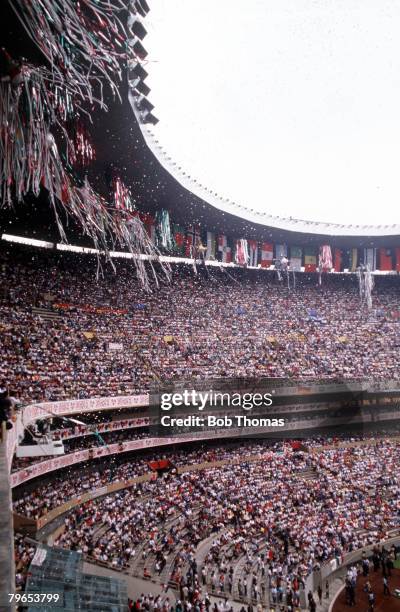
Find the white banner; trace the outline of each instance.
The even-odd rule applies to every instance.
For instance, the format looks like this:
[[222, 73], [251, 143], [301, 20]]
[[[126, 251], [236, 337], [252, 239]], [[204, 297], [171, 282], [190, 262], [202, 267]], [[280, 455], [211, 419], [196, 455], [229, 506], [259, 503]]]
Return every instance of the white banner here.
[[108, 350], [111, 351], [118, 351], [123, 350], [123, 343], [115, 342], [109, 342], [108, 345]]
[[290, 270], [293, 271], [301, 271], [301, 266], [302, 262], [301, 258], [296, 258], [294, 257], [290, 259]]
[[125, 408], [149, 405], [149, 394], [142, 395], [107, 397], [78, 400], [70, 400], [54, 402], [45, 402], [27, 406], [23, 408], [24, 423], [27, 424], [38, 419], [48, 417], [52, 415], [69, 415], [83, 412], [87, 412], [117, 408]]
[[47, 555], [47, 550], [38, 548], [35, 553], [31, 563], [36, 566], [41, 566], [45, 560]]

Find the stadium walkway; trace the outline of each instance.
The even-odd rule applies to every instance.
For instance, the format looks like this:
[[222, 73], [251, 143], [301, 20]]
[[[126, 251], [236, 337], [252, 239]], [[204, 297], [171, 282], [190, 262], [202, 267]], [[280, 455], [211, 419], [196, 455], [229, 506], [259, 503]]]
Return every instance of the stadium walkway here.
[[[132, 599], [136, 599], [141, 593], [157, 595], [163, 593], [163, 590], [161, 585], [157, 583], [128, 575], [108, 568], [99, 566], [85, 561], [84, 564], [83, 571], [92, 574], [100, 576], [112, 576], [112, 577], [126, 582], [128, 595]], [[174, 599], [171, 589], [167, 595], [172, 599]]]

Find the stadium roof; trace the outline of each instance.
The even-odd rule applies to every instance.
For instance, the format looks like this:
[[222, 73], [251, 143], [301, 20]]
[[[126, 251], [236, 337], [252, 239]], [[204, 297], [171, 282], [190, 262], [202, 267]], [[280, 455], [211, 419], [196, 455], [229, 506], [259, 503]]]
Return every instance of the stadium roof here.
[[[169, 209], [172, 221], [186, 227], [195, 222], [203, 228], [230, 236], [296, 243], [300, 245], [317, 244], [326, 237], [336, 236], [335, 243], [339, 246], [357, 247], [366, 246], [399, 246], [400, 225], [383, 225], [374, 229], [361, 223], [357, 225], [326, 224], [281, 217], [277, 215], [263, 215], [244, 207], [240, 208], [222, 199], [194, 182], [181, 171], [173, 170], [173, 161], [162, 155], [148, 126], [139, 119], [137, 108], [134, 115], [128, 98], [129, 94], [127, 82], [123, 82], [121, 89], [122, 103], [115, 99], [108, 93], [109, 113], [96, 112], [92, 116], [91, 134], [96, 153], [96, 159], [89, 171], [89, 180], [106, 197], [110, 197], [110, 177], [115, 169], [131, 189], [138, 209], [154, 213], [161, 208]], [[54, 242], [59, 240], [58, 230], [52, 210], [44, 194], [40, 199], [27, 198], [27, 202], [17, 204], [13, 210], [2, 209], [0, 217], [0, 232], [33, 237]], [[4, 36], [4, 45], [14, 57], [22, 55], [37, 63], [41, 63], [42, 59], [35, 46], [28, 40], [7, 2], [4, 7], [4, 24], [8, 24]], [[78, 227], [71, 220], [67, 225], [67, 237], [72, 244], [91, 245]]]
[[167, 3], [154, 2], [146, 18], [147, 78], [155, 113], [160, 120], [146, 138], [163, 165], [185, 186], [215, 206], [256, 223], [315, 233], [338, 234], [390, 234], [400, 228], [400, 188], [398, 172], [400, 130], [398, 73], [400, 68], [400, 47], [397, 35], [400, 24], [400, 15], [391, 0], [384, 0], [360, 12], [357, 3], [311, 3], [307, 1], [271, 0], [267, 3], [251, 0], [244, 6], [240, 0], [220, 0], [217, 5], [210, 0], [191, 6], [183, 0], [171, 0]]

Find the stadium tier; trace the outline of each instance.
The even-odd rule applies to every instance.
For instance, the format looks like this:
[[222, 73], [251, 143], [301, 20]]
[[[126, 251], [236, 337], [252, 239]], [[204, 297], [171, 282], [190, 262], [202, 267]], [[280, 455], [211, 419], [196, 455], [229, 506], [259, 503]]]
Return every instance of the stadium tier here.
[[[346, 156], [328, 144], [330, 163], [324, 166], [322, 151], [308, 160], [306, 142], [291, 148], [284, 135], [302, 121], [297, 106], [280, 120], [281, 103], [264, 109], [280, 134], [278, 148], [267, 138], [274, 161], [284, 151], [283, 177], [296, 196], [297, 210], [284, 212], [270, 189], [274, 170], [260, 152], [239, 148], [239, 126], [230, 127], [238, 159], [252, 156], [263, 185], [258, 204], [236, 204], [192, 176], [163, 150], [156, 135], [164, 110], [154, 108], [149, 84], [163, 61], [143, 47], [147, 31], [156, 32], [146, 0], [7, 0], [2, 8], [3, 35], [0, 62], [0, 611], [197, 612], [342, 612], [349, 606], [360, 612], [400, 611], [400, 367], [400, 227], [397, 209], [371, 226], [363, 197], [380, 203], [397, 202], [397, 177], [390, 178], [398, 148], [396, 129], [389, 130], [394, 143], [385, 142], [384, 134], [357, 136], [357, 150], [386, 156], [379, 176], [365, 157], [364, 175], [375, 187], [360, 186], [354, 176], [361, 153], [344, 170], [349, 190], [336, 172]], [[328, 206], [335, 187], [361, 212], [355, 225], [338, 221], [341, 202]], [[318, 181], [326, 196], [317, 203], [325, 218], [312, 220], [305, 212]], [[217, 93], [206, 90], [207, 65], [199, 71], [202, 104], [218, 105]], [[312, 180], [285, 166], [295, 148]], [[253, 203], [252, 177], [228, 168], [232, 179], [237, 178]], [[329, 23], [338, 9], [312, 5]], [[220, 9], [204, 1], [202, 5], [211, 24]], [[330, 25], [323, 42], [330, 54], [329, 38], [343, 20], [340, 12], [336, 27]], [[221, 29], [244, 26], [231, 13]], [[314, 59], [307, 46], [307, 74], [314, 74]], [[342, 112], [343, 100], [326, 117], [326, 124]], [[247, 114], [263, 121], [250, 97]], [[282, 15], [282, 24], [300, 9], [293, 6]], [[230, 119], [229, 109], [217, 108], [221, 121]], [[267, 86], [270, 93], [280, 90], [278, 77]], [[340, 89], [333, 87], [324, 97], [327, 105]], [[205, 30], [202, 52], [213, 43]], [[219, 174], [227, 160], [221, 157], [214, 168]], [[389, 111], [379, 99], [379, 119]], [[322, 170], [331, 173], [331, 184], [325, 185]], [[159, 4], [168, 14], [174, 1]], [[350, 108], [360, 108], [346, 93]], [[396, 16], [389, 6], [384, 19]], [[389, 53], [391, 67], [399, 53]], [[193, 133], [194, 150], [200, 142]]]
[[96, 279], [97, 260], [86, 255], [56, 254], [11, 246], [2, 246], [1, 307], [4, 358], [0, 366], [0, 379], [11, 384], [14, 392], [24, 402], [146, 393], [154, 380], [188, 377], [227, 377], [256, 376], [320, 378], [358, 378], [385, 379], [396, 378], [399, 341], [398, 331], [400, 286], [397, 277], [377, 277], [372, 313], [361, 305], [357, 276], [327, 275], [320, 286], [316, 274], [299, 275], [295, 292], [278, 280], [275, 272], [201, 267], [194, 271], [192, 266], [180, 265], [172, 266], [172, 284], [164, 282], [148, 293], [141, 288], [128, 264], [117, 262], [118, 274], [105, 267], [103, 279]]
[[[152, 285], [150, 294], [141, 286], [128, 262], [115, 261], [116, 271], [103, 261], [102, 276], [96, 279], [97, 257], [3, 243], [1, 252], [3, 344], [7, 357], [2, 363], [2, 385], [23, 403], [13, 411], [18, 420], [24, 417], [26, 428], [18, 440], [12, 468], [15, 525], [19, 531], [16, 543], [17, 586], [31, 594], [29, 566], [40, 541], [82, 554], [88, 567], [128, 579], [128, 592], [138, 608], [197, 605], [201, 602], [231, 600], [234, 605], [287, 606], [299, 609], [307, 605], [307, 594], [328, 583], [337, 590], [336, 575], [366, 551], [394, 572], [400, 531], [400, 489], [395, 468], [399, 446], [397, 435], [398, 408], [395, 355], [398, 347], [398, 278], [390, 275], [375, 277], [374, 306], [370, 311], [361, 300], [357, 274], [326, 274], [320, 285], [317, 273], [298, 274], [295, 289], [282, 281], [276, 271], [172, 263], [172, 280]], [[131, 397], [148, 397], [154, 384], [213, 380], [244, 381], [248, 378], [261, 381], [268, 376], [276, 381], [276, 409], [284, 415], [288, 429], [283, 442], [263, 436], [257, 443], [219, 427], [219, 437], [228, 434], [225, 445], [217, 444], [211, 429], [202, 441], [188, 443], [177, 434], [175, 439], [154, 438], [148, 404], [128, 406]], [[40, 449], [44, 436], [64, 443], [62, 463]], [[350, 419], [362, 409], [362, 418], [349, 438]], [[296, 399], [290, 398], [284, 386], [296, 380]], [[26, 420], [36, 404], [41, 407], [40, 419]], [[333, 427], [316, 436], [316, 419], [323, 417], [322, 427]], [[162, 462], [167, 466], [162, 475], [150, 466]], [[40, 446], [34, 456], [25, 456], [24, 449]], [[95, 411], [90, 405], [98, 398], [105, 402]], [[371, 420], [371, 432], [365, 430], [366, 414]], [[345, 430], [334, 426], [345, 418]], [[312, 426], [305, 437], [299, 429]], [[150, 580], [152, 587], [137, 586]], [[112, 397], [122, 400], [115, 408]]]
[[[137, 484], [108, 495], [105, 489], [101, 498], [86, 502], [68, 513], [54, 536], [54, 544], [83, 554], [87, 561], [127, 575], [152, 581], [152, 585], [165, 583], [186, 602], [197, 603], [203, 591], [246, 604], [274, 605], [277, 601], [285, 605], [292, 601], [295, 608], [305, 605], [305, 594], [338, 568], [354, 559], [354, 552], [366, 551], [378, 557], [380, 565], [394, 568], [396, 548], [391, 546], [399, 535], [400, 491], [396, 467], [398, 462], [399, 441], [388, 435], [380, 440], [370, 437], [329, 440], [323, 438], [306, 440], [300, 447], [291, 442], [251, 442], [187, 451], [172, 452], [168, 456], [174, 468], [167, 476]], [[56, 504], [87, 487], [83, 474], [66, 472], [56, 480], [50, 481], [47, 487], [36, 485], [14, 505], [32, 516], [44, 515]], [[149, 456], [134, 468], [132, 460], [113, 468], [111, 475], [89, 467], [89, 486], [97, 487], [113, 478], [129, 478], [134, 470], [146, 470]], [[178, 471], [184, 462], [188, 464], [185, 472]], [[19, 580], [23, 582], [23, 569]]]

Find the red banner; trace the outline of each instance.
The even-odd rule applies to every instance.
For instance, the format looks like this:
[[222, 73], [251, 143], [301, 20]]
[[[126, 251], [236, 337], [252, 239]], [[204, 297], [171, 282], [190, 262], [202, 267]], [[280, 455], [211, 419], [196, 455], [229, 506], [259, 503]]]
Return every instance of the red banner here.
[[382, 248], [380, 249], [379, 250], [379, 269], [382, 271], [389, 271], [393, 270], [392, 259], [392, 251], [389, 249]]
[[64, 310], [68, 310], [75, 309], [87, 312], [99, 314], [111, 314], [120, 315], [127, 314], [129, 310], [124, 309], [109, 307], [98, 307], [90, 305], [81, 304], [61, 303], [53, 303], [54, 308]]
[[334, 251], [334, 268], [335, 272], [340, 272], [342, 269], [342, 252], [341, 250], [336, 248]]
[[224, 263], [232, 263], [232, 252], [230, 247], [224, 247], [223, 253], [222, 260]]
[[158, 460], [148, 462], [148, 466], [149, 466], [151, 470], [156, 471], [163, 470], [167, 469], [171, 467], [171, 463], [170, 461], [166, 459]]
[[305, 267], [305, 272], [315, 272], [317, 268], [317, 265], [313, 263], [308, 263], [310, 264], [305, 264], [304, 269]]
[[273, 259], [273, 244], [271, 243], [262, 243], [261, 252], [261, 267], [265, 268], [269, 267], [272, 263]]
[[400, 272], [400, 249], [398, 246], [395, 250], [396, 256], [396, 264], [395, 268], [397, 272]]

